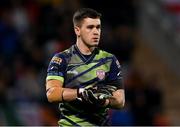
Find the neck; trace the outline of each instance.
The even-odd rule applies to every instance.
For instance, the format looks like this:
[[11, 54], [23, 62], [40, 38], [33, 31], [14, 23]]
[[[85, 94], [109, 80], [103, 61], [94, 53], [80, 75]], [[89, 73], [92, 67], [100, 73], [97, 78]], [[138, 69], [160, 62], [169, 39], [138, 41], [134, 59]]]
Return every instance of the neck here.
[[85, 55], [89, 55], [92, 54], [92, 53], [95, 48], [96, 47], [88, 47], [87, 45], [80, 41], [77, 41], [76, 44], [81, 53]]

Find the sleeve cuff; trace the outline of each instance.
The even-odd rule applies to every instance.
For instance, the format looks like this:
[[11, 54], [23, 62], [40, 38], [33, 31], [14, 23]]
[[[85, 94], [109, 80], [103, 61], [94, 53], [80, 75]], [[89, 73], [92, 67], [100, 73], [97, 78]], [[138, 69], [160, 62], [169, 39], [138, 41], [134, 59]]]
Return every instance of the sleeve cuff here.
[[46, 81], [54, 79], [57, 80], [61, 80], [59, 81], [64, 82], [64, 78], [59, 76], [47, 76]]

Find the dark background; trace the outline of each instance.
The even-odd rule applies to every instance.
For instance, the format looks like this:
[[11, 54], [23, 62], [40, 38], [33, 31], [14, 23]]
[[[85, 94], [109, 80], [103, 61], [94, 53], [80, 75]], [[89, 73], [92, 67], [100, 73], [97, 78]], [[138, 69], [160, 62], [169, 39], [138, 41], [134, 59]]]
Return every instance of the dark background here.
[[[48, 102], [46, 96], [45, 87], [46, 71], [49, 62], [54, 53], [62, 51], [75, 43], [76, 39], [73, 29], [72, 18], [74, 11], [81, 7], [88, 7], [93, 8], [102, 13], [102, 35], [100, 43], [101, 48], [116, 55], [122, 66], [123, 70], [123, 80], [125, 88], [126, 100], [125, 107], [121, 110], [110, 110], [111, 121], [113, 125], [121, 126], [128, 125], [146, 125], [150, 126], [157, 125], [178, 125], [179, 123], [177, 119], [180, 114], [178, 111], [178, 102], [176, 98], [178, 95], [179, 82], [178, 73], [172, 68], [178, 69], [179, 67], [169, 63], [170, 59], [166, 61], [166, 57], [172, 54], [169, 53], [163, 56], [157, 48], [159, 43], [161, 49], [166, 49], [164, 43], [160, 43], [163, 38], [158, 39], [149, 32], [150, 30], [147, 26], [152, 28], [151, 32], [159, 30], [158, 27], [163, 25], [159, 22], [163, 19], [152, 20], [158, 13], [157, 9], [163, 10], [163, 15], [171, 15], [166, 19], [173, 20], [169, 24], [165, 23], [166, 29], [168, 25], [175, 23], [176, 27], [172, 31], [176, 34], [180, 30], [178, 25], [180, 12], [179, 6], [173, 7], [179, 2], [173, 4], [166, 0], [162, 3], [152, 2], [155, 6], [150, 7], [150, 11], [154, 15], [148, 15], [143, 13], [146, 8], [146, 3], [139, 0], [125, 0], [117, 1], [113, 0], [109, 1], [99, 0], [1, 0], [0, 3], [0, 87], [0, 126], [6, 125], [43, 126], [51, 126], [56, 125], [59, 118], [58, 104]], [[168, 38], [173, 38], [178, 37], [173, 34], [168, 34]], [[164, 33], [168, 29], [162, 30], [158, 34]], [[151, 40], [155, 39], [158, 43], [148, 43], [156, 41]]]

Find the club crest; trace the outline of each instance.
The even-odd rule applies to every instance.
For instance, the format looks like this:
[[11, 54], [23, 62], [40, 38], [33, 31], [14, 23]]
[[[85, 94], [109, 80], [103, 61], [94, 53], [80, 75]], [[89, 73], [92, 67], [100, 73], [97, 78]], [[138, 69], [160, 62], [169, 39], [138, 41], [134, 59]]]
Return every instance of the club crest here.
[[54, 56], [51, 61], [53, 62], [51, 63], [55, 63], [60, 65], [62, 61], [63, 60], [59, 57]]
[[97, 70], [96, 73], [97, 77], [101, 80], [103, 80], [105, 77], [105, 71], [101, 69], [102, 70]]

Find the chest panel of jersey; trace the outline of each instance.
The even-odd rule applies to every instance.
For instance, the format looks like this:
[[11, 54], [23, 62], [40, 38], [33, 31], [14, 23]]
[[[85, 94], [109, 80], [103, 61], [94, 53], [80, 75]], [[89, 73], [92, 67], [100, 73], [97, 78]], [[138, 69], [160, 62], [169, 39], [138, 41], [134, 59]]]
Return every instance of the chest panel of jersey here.
[[[103, 58], [98, 57], [95, 56], [93, 60], [89, 63], [88, 64], [84, 62], [80, 59], [78, 55], [73, 55], [75, 56], [72, 56], [68, 64], [67, 69], [65, 84], [66, 87], [73, 88], [82, 87], [81, 84], [83, 84], [83, 87], [89, 87], [95, 84], [99, 81], [100, 81], [104, 80], [106, 75], [107, 75], [110, 70], [110, 66], [112, 61], [113, 60], [109, 59], [103, 61]], [[104, 79], [99, 79], [97, 75], [97, 71], [100, 70], [105, 72]]]

